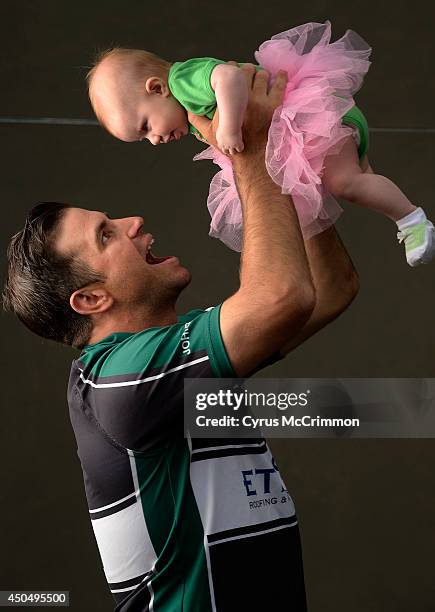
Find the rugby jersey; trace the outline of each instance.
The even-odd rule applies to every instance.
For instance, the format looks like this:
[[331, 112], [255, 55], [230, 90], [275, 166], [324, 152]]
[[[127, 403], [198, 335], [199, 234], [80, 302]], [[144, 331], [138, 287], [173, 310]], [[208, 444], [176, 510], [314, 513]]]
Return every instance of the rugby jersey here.
[[170, 326], [149, 328], [137, 333], [114, 333], [97, 343], [84, 348], [79, 358], [72, 363], [68, 391], [71, 422], [75, 433], [91, 521], [108, 585], [115, 600], [116, 612], [227, 612], [249, 610], [285, 610], [300, 612], [306, 610], [300, 539], [293, 502], [282, 481], [275, 461], [264, 439], [184, 439], [183, 434], [183, 403], [184, 377], [235, 377], [221, 338], [218, 307], [205, 310], [192, 310]]

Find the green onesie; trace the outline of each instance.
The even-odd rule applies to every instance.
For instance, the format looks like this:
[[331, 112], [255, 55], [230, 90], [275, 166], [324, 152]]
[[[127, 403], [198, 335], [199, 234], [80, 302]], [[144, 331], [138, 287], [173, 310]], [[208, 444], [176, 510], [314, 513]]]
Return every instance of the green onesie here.
[[[216, 107], [216, 98], [210, 80], [213, 69], [218, 65], [226, 62], [214, 58], [205, 57], [190, 59], [184, 62], [175, 62], [170, 68], [168, 80], [169, 88], [172, 94], [186, 110], [195, 114], [205, 116], [212, 120]], [[358, 127], [360, 137], [360, 143], [358, 149], [359, 158], [363, 158], [368, 149], [368, 127], [366, 119], [360, 109], [355, 105], [341, 118], [344, 124]], [[189, 131], [193, 134], [201, 134], [189, 123]]]

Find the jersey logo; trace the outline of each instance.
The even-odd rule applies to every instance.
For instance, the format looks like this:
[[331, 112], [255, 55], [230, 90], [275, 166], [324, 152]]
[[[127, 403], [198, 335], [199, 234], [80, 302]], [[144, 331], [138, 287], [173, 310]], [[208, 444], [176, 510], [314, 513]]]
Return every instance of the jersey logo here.
[[[249, 507], [251, 510], [281, 503], [282, 504], [290, 501], [290, 497], [282, 482], [279, 471], [274, 459], [272, 457], [272, 466], [269, 468], [258, 468], [241, 471], [242, 479], [247, 497], [256, 496], [256, 500], [249, 501]], [[278, 496], [271, 494], [271, 482], [276, 481], [277, 476], [281, 490]]]
[[189, 328], [192, 322], [190, 321], [186, 323], [185, 322], [184, 326], [180, 341], [183, 355], [189, 355], [191, 354], [190, 343], [190, 333]]

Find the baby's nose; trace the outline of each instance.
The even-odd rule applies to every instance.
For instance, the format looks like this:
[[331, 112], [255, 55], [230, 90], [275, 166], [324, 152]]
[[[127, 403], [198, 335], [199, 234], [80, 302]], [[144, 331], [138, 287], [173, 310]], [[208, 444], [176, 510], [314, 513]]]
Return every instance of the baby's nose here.
[[160, 144], [161, 141], [161, 137], [157, 135], [153, 135], [149, 137], [150, 142], [154, 145], [156, 145]]

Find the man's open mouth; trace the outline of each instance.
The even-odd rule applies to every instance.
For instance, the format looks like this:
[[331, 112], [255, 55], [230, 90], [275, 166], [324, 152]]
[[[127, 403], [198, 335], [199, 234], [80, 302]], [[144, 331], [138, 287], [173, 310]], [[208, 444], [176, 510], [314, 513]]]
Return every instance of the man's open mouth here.
[[170, 259], [174, 259], [174, 256], [170, 256], [158, 257], [154, 255], [151, 251], [151, 248], [155, 241], [153, 237], [151, 236], [147, 246], [147, 249], [145, 259], [148, 264], [152, 265], [156, 265], [161, 264], [166, 261]]
[[172, 258], [174, 256], [157, 257], [152, 254], [150, 250], [148, 250], [146, 256], [146, 262], [151, 265], [154, 265], [159, 264], [167, 260]]

